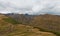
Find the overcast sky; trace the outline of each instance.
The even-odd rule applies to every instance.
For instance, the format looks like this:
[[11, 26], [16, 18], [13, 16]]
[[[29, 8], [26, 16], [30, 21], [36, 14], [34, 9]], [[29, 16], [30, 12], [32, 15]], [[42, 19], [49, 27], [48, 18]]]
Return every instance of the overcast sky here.
[[10, 13], [11, 12], [15, 13], [19, 13], [22, 14], [20, 13], [26, 14], [24, 13], [33, 14], [44, 14], [45, 13], [56, 14], [60, 15], [60, 0], [0, 0], [0, 13]]

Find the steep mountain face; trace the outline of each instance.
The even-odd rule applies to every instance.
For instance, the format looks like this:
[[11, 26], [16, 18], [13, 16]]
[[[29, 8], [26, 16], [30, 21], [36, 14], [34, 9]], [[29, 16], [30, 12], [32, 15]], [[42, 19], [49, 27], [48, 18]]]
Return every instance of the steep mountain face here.
[[5, 15], [14, 19], [22, 24], [27, 24], [31, 23], [31, 22], [35, 16], [36, 15], [32, 16], [34, 15], [22, 14], [5, 14]]
[[46, 15], [28, 15], [18, 14], [20, 15], [14, 14], [16, 15], [8, 15], [13, 18], [22, 24], [29, 25], [42, 30], [43, 31], [53, 32], [53, 33], [58, 35], [59, 36], [60, 36], [60, 16], [56, 15], [44, 14]]
[[54, 34], [49, 32], [45, 32], [41, 31], [37, 28], [35, 28], [31, 26], [19, 24], [18, 22], [11, 18], [4, 15], [0, 14], [0, 36], [57, 36]]

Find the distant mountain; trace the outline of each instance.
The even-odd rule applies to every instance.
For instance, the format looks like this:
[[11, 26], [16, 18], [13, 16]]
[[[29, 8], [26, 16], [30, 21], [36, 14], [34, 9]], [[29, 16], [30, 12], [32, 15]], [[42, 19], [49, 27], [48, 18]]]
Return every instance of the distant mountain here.
[[23, 24], [27, 24], [31, 23], [31, 22], [36, 15], [32, 15], [24, 14], [15, 14], [11, 13], [13, 14], [9, 13], [11, 14], [4, 14], [9, 17], [10, 17]]
[[15, 20], [14, 19], [1, 14], [0, 15], [0, 36], [56, 36], [55, 34], [48, 32], [44, 32], [39, 30], [41, 29], [35, 28], [32, 26], [24, 25], [20, 24]]

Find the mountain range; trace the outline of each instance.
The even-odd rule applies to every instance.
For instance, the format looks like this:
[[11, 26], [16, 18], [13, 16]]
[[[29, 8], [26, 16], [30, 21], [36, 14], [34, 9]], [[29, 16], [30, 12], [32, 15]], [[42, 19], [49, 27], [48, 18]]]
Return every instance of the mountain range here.
[[[55, 34], [58, 36], [60, 36], [60, 16], [58, 15], [47, 14], [41, 15], [34, 15], [22, 14], [15, 14], [11, 13], [9, 14], [0, 14], [2, 16], [3, 15], [5, 15], [3, 16], [8, 18], [4, 19], [2, 19], [6, 21], [4, 22], [10, 23], [14, 25], [20, 25], [33, 26], [31, 27], [36, 28], [40, 30], [38, 31], [49, 32]], [[3, 17], [1, 17], [1, 18], [2, 18]], [[1, 21], [2, 21], [3, 20], [1, 20]]]

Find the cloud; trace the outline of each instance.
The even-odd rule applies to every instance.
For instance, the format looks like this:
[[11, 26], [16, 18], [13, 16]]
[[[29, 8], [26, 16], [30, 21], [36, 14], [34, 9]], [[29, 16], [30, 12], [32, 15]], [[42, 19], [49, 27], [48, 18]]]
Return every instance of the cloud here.
[[20, 13], [26, 14], [24, 13], [33, 14], [39, 14], [50, 13], [50, 12], [54, 14], [59, 14], [60, 12], [60, 0], [0, 0], [0, 12], [8, 13], [9, 12], [18, 13], [22, 14]]

